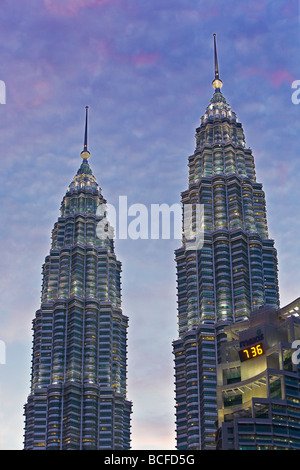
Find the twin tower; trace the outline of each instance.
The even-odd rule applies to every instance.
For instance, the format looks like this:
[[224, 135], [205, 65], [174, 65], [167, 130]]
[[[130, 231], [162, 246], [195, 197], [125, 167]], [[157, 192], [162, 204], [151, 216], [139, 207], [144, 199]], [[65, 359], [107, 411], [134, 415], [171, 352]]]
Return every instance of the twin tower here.
[[[132, 404], [127, 398], [127, 337], [128, 319], [121, 311], [121, 264], [115, 256], [113, 240], [109, 237], [98, 237], [97, 225], [104, 218], [97, 209], [106, 202], [90, 167], [87, 140], [87, 109], [81, 166], [69, 186], [61, 204], [60, 215], [54, 226], [50, 251], [44, 262], [41, 301], [33, 322], [33, 341], [31, 387], [25, 409], [24, 449], [74, 450], [105, 449], [130, 450], [130, 428]], [[251, 150], [246, 147], [243, 129], [221, 91], [215, 34], [214, 36], [215, 74], [213, 82], [214, 93], [196, 131], [196, 148], [189, 160], [189, 176], [188, 189], [181, 194], [182, 204], [199, 205], [203, 207], [201, 224], [205, 239], [200, 249], [193, 248], [183, 231], [182, 245], [176, 252], [178, 304], [178, 339], [173, 342], [176, 386], [176, 436], [178, 449], [199, 449], [214, 448], [216, 412], [216, 368], [226, 325], [245, 320], [251, 312], [262, 306], [279, 307], [276, 250], [268, 235], [265, 198], [261, 183], [256, 181], [254, 159]]]

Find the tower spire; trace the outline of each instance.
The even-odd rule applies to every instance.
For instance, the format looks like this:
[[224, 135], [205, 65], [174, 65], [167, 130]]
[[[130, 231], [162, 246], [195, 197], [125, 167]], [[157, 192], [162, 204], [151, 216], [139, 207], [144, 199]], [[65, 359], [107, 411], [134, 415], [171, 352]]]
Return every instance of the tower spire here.
[[84, 147], [82, 152], [81, 153], [81, 158], [86, 160], [90, 157], [90, 153], [87, 148], [87, 143], [88, 125], [88, 106], [86, 106], [86, 110], [85, 125], [84, 142]]
[[218, 63], [217, 50], [216, 39], [216, 35], [215, 33], [213, 34], [214, 40], [214, 53], [215, 71], [215, 77], [212, 83], [213, 88], [217, 91], [215, 92], [220, 92], [220, 90], [223, 84], [220, 78], [219, 77], [219, 70]]

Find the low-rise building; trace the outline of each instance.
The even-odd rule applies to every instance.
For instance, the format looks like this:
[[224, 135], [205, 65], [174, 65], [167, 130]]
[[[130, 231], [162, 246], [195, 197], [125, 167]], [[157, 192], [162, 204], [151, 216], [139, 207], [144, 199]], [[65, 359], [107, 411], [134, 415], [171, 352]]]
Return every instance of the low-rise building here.
[[280, 309], [264, 307], [253, 312], [248, 320], [228, 325], [226, 329], [227, 341], [222, 344], [221, 361], [217, 369], [217, 391], [218, 419], [216, 439], [217, 449], [226, 450], [232, 449], [237, 450], [300, 449], [300, 355], [297, 349], [300, 345], [300, 297], [285, 307]]

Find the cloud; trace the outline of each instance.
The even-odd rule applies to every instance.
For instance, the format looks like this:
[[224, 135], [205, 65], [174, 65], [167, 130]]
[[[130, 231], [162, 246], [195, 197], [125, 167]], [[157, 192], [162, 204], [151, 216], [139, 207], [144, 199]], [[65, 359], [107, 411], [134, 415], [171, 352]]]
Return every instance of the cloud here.
[[247, 78], [251, 76], [258, 76], [262, 77], [267, 80], [271, 84], [273, 88], [280, 88], [286, 82], [290, 87], [292, 83], [296, 78], [286, 69], [280, 68], [274, 71], [268, 71], [264, 68], [260, 68], [255, 66], [246, 68], [240, 73]]
[[279, 88], [282, 84], [286, 83], [290, 86], [291, 84], [295, 79], [288, 70], [284, 69], [279, 69], [274, 72], [270, 74], [270, 76], [271, 82], [274, 88]]
[[101, 6], [105, 4], [110, 3], [115, 0], [44, 0], [44, 4], [48, 12], [54, 15], [61, 16], [73, 16], [78, 14], [80, 10], [96, 6]]
[[158, 53], [150, 53], [140, 52], [129, 59], [131, 60], [134, 65], [139, 66], [152, 65], [158, 61], [160, 56], [159, 55]]

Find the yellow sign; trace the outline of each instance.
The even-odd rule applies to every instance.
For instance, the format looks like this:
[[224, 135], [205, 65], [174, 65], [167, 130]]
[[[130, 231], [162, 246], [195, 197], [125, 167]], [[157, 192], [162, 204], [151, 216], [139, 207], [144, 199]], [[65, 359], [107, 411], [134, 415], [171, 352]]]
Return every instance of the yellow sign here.
[[240, 360], [243, 362], [243, 361], [254, 358], [260, 356], [264, 354], [264, 349], [262, 344], [260, 342], [259, 344], [245, 348], [239, 351]]

